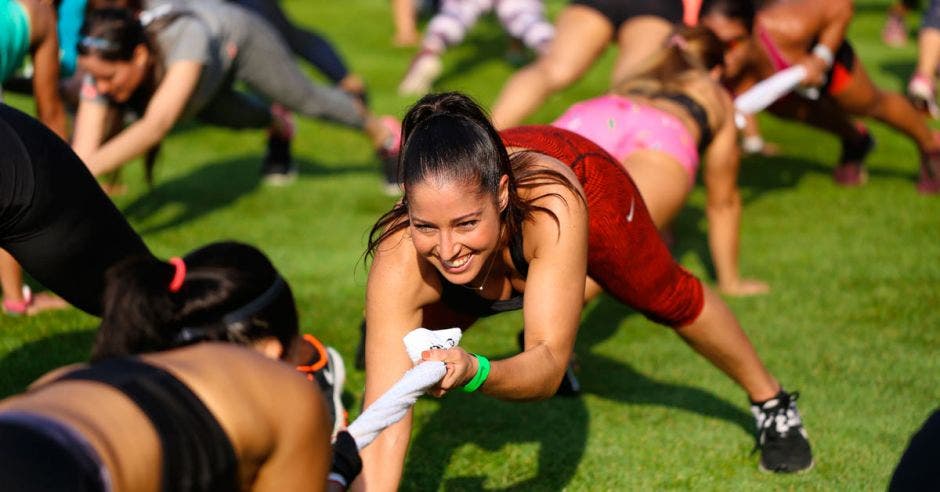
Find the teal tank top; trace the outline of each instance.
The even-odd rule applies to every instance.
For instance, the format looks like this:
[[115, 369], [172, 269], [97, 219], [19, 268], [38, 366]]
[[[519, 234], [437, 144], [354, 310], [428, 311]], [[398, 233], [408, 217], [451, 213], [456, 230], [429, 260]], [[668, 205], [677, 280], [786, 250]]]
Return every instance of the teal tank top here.
[[0, 0], [0, 82], [5, 81], [15, 70], [21, 66], [29, 49], [29, 20], [26, 12], [22, 5], [15, 0]]

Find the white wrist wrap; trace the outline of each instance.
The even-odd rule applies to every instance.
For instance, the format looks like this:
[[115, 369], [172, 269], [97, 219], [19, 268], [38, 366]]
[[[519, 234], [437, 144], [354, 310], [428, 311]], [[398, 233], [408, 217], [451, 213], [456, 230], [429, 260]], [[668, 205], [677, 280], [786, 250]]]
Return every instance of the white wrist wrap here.
[[832, 51], [826, 45], [820, 44], [816, 44], [812, 50], [812, 54], [823, 61], [827, 67], [831, 67], [834, 62], [834, 55]]

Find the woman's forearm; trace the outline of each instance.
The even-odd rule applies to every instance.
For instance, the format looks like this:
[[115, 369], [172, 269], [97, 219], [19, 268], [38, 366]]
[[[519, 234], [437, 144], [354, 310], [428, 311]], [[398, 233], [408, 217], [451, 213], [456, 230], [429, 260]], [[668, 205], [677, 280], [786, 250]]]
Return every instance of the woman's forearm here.
[[399, 422], [387, 428], [367, 447], [360, 452], [363, 463], [363, 468], [361, 474], [350, 486], [349, 490], [374, 492], [379, 491], [396, 491], [400, 483], [406, 454], [410, 438], [412, 414], [410, 410], [407, 415]]
[[117, 135], [84, 157], [86, 164], [94, 176], [113, 171], [126, 164], [131, 160], [141, 155], [153, 146], [161, 141], [168, 130], [160, 125], [154, 124], [146, 119], [142, 119], [132, 124]]
[[562, 378], [570, 355], [570, 351], [566, 356], [553, 354], [546, 345], [542, 344], [528, 349], [517, 355], [503, 360], [491, 361], [490, 373], [482, 387], [483, 392], [492, 397], [505, 400], [525, 401], [546, 399], [554, 395]]
[[741, 209], [740, 196], [736, 192], [732, 197], [717, 203], [708, 203], [706, 212], [708, 221], [708, 240], [712, 258], [716, 271], [718, 283], [723, 288], [733, 287], [740, 279], [738, 262], [739, 256], [739, 248]]

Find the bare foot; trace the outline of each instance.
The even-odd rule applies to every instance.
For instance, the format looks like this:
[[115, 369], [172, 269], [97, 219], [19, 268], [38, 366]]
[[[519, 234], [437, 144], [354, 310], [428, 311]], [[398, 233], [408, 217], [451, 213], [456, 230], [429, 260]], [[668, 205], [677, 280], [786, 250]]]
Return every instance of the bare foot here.
[[34, 294], [32, 301], [27, 310], [27, 315], [33, 315], [44, 311], [64, 309], [70, 307], [69, 303], [60, 297], [49, 292], [41, 292]]

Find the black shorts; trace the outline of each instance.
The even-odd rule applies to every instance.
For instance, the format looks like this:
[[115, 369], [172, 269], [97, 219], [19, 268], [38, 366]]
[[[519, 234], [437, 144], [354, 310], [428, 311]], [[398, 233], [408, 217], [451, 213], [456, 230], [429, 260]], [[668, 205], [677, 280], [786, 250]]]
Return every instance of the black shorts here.
[[108, 474], [95, 451], [80, 434], [63, 424], [44, 416], [19, 412], [0, 413], [0, 482], [4, 491], [15, 492], [43, 491], [82, 492], [105, 492], [110, 490]]
[[659, 17], [673, 24], [681, 24], [683, 17], [683, 4], [681, 0], [571, 0], [571, 4], [583, 5], [599, 12], [617, 29], [626, 21], [638, 16], [654, 16]]
[[855, 52], [848, 40], [844, 40], [839, 47], [834, 55], [834, 61], [833, 65], [827, 73], [827, 78], [823, 87], [823, 91], [831, 95], [836, 95], [852, 82], [852, 75], [857, 59]]

